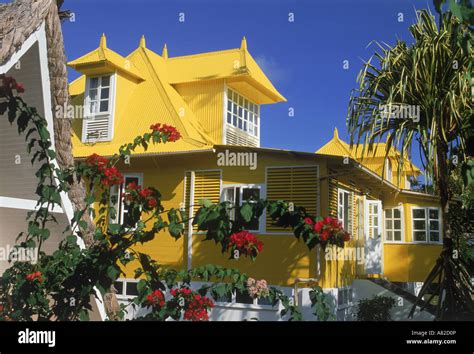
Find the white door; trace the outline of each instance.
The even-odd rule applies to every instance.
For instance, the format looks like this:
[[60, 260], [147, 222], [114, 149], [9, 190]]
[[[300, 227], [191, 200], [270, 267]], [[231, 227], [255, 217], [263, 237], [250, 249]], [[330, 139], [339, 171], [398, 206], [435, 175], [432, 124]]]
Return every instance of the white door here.
[[382, 273], [382, 204], [380, 200], [366, 200], [365, 203], [365, 253], [365, 274], [378, 274]]

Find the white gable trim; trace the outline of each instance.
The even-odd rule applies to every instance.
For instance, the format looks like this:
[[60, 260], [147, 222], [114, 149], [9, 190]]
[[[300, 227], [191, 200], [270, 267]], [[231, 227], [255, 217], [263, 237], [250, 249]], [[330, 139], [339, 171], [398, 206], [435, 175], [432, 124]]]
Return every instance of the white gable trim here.
[[[28, 37], [23, 43], [19, 50], [14, 53], [6, 63], [0, 66], [0, 75], [9, 71], [34, 44], [38, 42], [41, 77], [44, 109], [44, 117], [47, 122], [47, 127], [51, 137], [52, 148], [55, 149], [54, 129], [53, 120], [53, 112], [51, 103], [50, 80], [48, 62], [47, 43], [45, 27], [45, 22], [43, 21], [39, 28]], [[62, 207], [69, 221], [74, 217], [74, 212], [72, 204], [68, 197], [67, 193], [63, 192], [60, 193]], [[18, 198], [12, 198], [2, 197], [0, 203], [8, 205], [16, 205], [23, 209], [31, 206], [27, 200], [22, 200]], [[104, 321], [107, 317], [101, 293], [95, 287], [97, 307], [101, 318]], [[85, 246], [83, 239], [76, 235], [77, 242], [80, 248], [84, 250]], [[52, 161], [55, 167], [59, 167], [57, 160]]]

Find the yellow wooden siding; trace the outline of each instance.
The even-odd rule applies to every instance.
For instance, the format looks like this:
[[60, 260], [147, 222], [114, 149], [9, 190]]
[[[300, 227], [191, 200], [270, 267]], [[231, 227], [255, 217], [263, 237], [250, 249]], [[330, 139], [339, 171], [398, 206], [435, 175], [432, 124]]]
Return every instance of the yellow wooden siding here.
[[175, 88], [182, 97], [189, 107], [194, 113], [196, 118], [201, 124], [205, 132], [208, 134], [215, 144], [222, 144], [223, 140], [222, 134], [223, 130], [223, 104], [224, 80], [213, 80], [211, 81], [200, 81], [188, 84], [180, 84], [174, 85]]
[[[288, 202], [292, 202], [295, 206], [301, 206], [305, 208], [308, 214], [317, 216], [318, 210], [319, 181], [318, 170], [318, 166], [311, 166], [307, 167], [296, 167], [274, 168], [268, 168], [267, 173], [267, 199], [272, 201], [275, 200], [284, 200]], [[279, 227], [272, 225], [271, 219], [267, 216], [266, 227], [266, 232], [278, 232], [289, 231]]]

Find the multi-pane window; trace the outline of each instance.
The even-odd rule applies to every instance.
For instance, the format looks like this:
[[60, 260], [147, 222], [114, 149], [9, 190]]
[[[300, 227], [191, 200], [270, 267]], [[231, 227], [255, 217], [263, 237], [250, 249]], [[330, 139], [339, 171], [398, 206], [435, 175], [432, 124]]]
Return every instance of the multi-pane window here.
[[108, 113], [110, 107], [111, 85], [111, 79], [110, 75], [103, 75], [105, 76], [92, 77], [88, 78], [88, 84], [87, 101], [88, 113], [92, 115], [104, 113]]
[[[261, 192], [261, 186], [253, 186], [232, 186], [224, 187], [222, 191], [222, 197], [223, 201], [229, 201], [232, 208], [229, 211], [229, 215], [231, 220], [235, 220], [236, 216], [239, 217], [240, 214], [239, 211], [240, 206], [245, 202], [254, 203], [262, 197]], [[263, 216], [258, 219], [254, 219], [249, 222], [245, 225], [248, 230], [259, 231], [263, 221], [261, 220]]]
[[115, 288], [117, 292], [116, 293], [118, 297], [131, 297], [138, 296], [138, 291], [137, 287], [138, 281], [136, 280], [128, 279], [124, 279], [122, 280], [120, 279], [114, 282], [114, 288]]
[[259, 135], [259, 129], [260, 109], [259, 105], [253, 103], [248, 100], [234, 91], [227, 89], [227, 99], [226, 116], [227, 124], [231, 125], [253, 136], [258, 137]]
[[110, 214], [109, 222], [114, 223], [122, 224], [127, 227], [133, 227], [133, 226], [128, 213], [128, 210], [123, 200], [123, 195], [125, 192], [125, 187], [131, 183], [135, 183], [137, 185], [142, 185], [142, 179], [140, 175], [125, 175], [123, 184], [119, 186], [116, 185], [111, 187], [110, 196], [110, 206], [114, 208], [115, 212]]
[[416, 242], [440, 242], [440, 216], [439, 209], [435, 208], [413, 208], [412, 211], [413, 233], [413, 240]]
[[347, 191], [340, 189], [338, 191], [338, 218], [341, 223], [343, 226], [344, 230], [350, 230], [350, 223], [351, 219], [350, 210], [350, 193]]
[[385, 209], [385, 241], [402, 241], [402, 223], [401, 208], [394, 208], [392, 209]]

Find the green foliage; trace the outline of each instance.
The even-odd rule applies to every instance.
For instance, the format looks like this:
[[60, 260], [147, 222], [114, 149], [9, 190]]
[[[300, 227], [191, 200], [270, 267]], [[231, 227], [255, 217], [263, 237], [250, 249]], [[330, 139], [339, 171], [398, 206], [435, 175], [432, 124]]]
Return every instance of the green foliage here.
[[326, 321], [335, 319], [335, 317], [329, 302], [329, 297], [323, 292], [322, 288], [318, 286], [315, 286], [310, 289], [309, 295], [312, 306], [314, 310], [314, 315], [321, 321]]
[[390, 310], [394, 307], [396, 302], [394, 298], [390, 297], [382, 296], [375, 296], [371, 299], [363, 299], [359, 301], [357, 308], [357, 321], [390, 321], [391, 317]]

